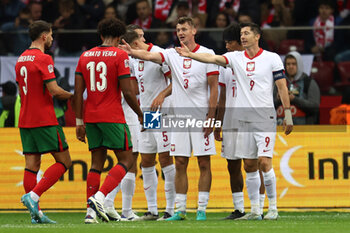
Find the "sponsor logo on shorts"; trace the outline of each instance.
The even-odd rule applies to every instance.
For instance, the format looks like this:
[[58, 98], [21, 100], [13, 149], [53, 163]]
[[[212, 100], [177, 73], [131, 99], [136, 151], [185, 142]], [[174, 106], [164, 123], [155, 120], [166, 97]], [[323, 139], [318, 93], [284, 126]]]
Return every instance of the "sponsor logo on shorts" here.
[[263, 152], [265, 153], [270, 151], [270, 148], [269, 150], [265, 150], [264, 148]]
[[212, 147], [210, 148], [205, 148], [205, 151], [208, 151], [212, 149]]
[[175, 144], [171, 144], [171, 151], [174, 152], [175, 150]]
[[167, 147], [171, 144], [167, 143], [169, 144], [164, 144], [163, 147]]

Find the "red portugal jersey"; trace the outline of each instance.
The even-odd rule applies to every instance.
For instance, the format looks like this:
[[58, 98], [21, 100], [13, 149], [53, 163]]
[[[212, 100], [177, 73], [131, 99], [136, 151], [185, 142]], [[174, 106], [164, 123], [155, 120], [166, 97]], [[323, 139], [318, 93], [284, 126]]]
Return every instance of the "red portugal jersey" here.
[[121, 90], [118, 83], [118, 79], [129, 78], [130, 76], [129, 63], [127, 52], [115, 47], [100, 46], [84, 52], [80, 57], [76, 70], [76, 74], [82, 75], [84, 79], [87, 91], [87, 98], [84, 113], [84, 121], [88, 123], [98, 123], [102, 122], [115, 123], [125, 123], [124, 113], [121, 104]]
[[21, 54], [21, 55], [18, 59], [15, 67], [16, 75], [16, 81], [19, 85], [19, 89], [21, 98], [21, 107], [19, 119], [19, 128], [30, 128], [46, 126], [58, 125], [58, 124], [54, 110], [53, 101], [52, 97], [45, 85], [45, 83], [55, 80], [54, 69], [54, 64], [52, 58], [38, 49], [28, 49]]

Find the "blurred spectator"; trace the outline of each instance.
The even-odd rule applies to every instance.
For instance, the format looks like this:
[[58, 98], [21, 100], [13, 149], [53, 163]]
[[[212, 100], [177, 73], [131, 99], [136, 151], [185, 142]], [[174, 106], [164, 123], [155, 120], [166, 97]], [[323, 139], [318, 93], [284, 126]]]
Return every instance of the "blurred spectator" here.
[[156, 36], [154, 43], [155, 44], [164, 49], [174, 47], [174, 46], [171, 33], [169, 32], [161, 31], [157, 33]]
[[33, 21], [40, 20], [42, 16], [42, 13], [43, 7], [41, 2], [33, 0], [34, 1], [31, 1], [28, 5], [29, 10], [30, 8], [31, 17]]
[[[265, 0], [261, 5], [261, 27], [264, 28], [279, 27], [292, 26], [291, 9], [289, 5], [289, 0]], [[265, 30], [264, 33], [265, 39], [268, 41], [272, 41], [275, 46], [278, 47], [280, 42], [287, 38], [287, 30]]]
[[[55, 21], [53, 26], [58, 29], [81, 29], [85, 28], [85, 19], [79, 10], [75, 5], [74, 0], [60, 0], [59, 5], [59, 11], [60, 15]], [[59, 56], [80, 56], [82, 51], [82, 47], [84, 42], [81, 37], [81, 33], [57, 33], [57, 42], [59, 49]]]
[[169, 16], [166, 22], [171, 28], [175, 28], [179, 18], [183, 17], [187, 17], [191, 16], [190, 11], [189, 5], [188, 1], [184, 1], [180, 0], [175, 6]]
[[17, 16], [18, 16], [20, 11], [24, 8], [25, 8], [25, 4], [22, 1], [18, 0], [0, 0], [0, 25], [7, 22], [13, 22]]
[[113, 4], [110, 4], [106, 6], [104, 13], [104, 18], [118, 18], [117, 12]]
[[0, 127], [14, 127], [15, 125], [15, 106], [17, 95], [17, 87], [15, 83], [10, 81], [7, 81], [7, 82], [1, 85], [2, 89], [2, 95], [3, 95], [0, 99], [1, 104], [3, 109], [0, 116]]
[[[335, 47], [333, 43], [334, 41], [334, 28], [333, 28], [336, 24], [334, 14], [333, 16], [334, 10], [334, 5], [332, 0], [321, 0], [319, 3], [318, 10], [319, 14], [316, 18], [312, 20], [311, 24], [314, 28], [312, 38], [311, 40], [311, 36], [307, 42], [307, 49], [312, 53], [319, 59], [326, 60], [326, 61], [334, 59], [335, 51]], [[326, 28], [320, 28], [324, 26]]]
[[3, 24], [0, 28], [1, 31], [8, 32], [10, 33], [4, 35], [5, 40], [6, 42], [5, 46], [7, 46], [7, 51], [8, 51], [10, 55], [19, 55], [29, 47], [31, 43], [31, 40], [28, 34], [24, 32], [28, 31], [29, 25], [32, 21], [30, 12], [29, 8], [25, 8], [20, 11], [19, 15], [15, 20], [14, 22], [10, 22]]
[[104, 11], [105, 7], [103, 1], [101, 0], [77, 0], [77, 4], [80, 11], [85, 17], [85, 27], [91, 29], [96, 29], [97, 27], [98, 22], [102, 19], [104, 15]]
[[330, 124], [335, 125], [350, 125], [350, 88], [347, 88], [343, 94], [342, 103], [341, 105], [334, 108], [330, 111]]
[[198, 44], [206, 47], [215, 51], [215, 53], [218, 53], [216, 45], [216, 43], [210, 36], [208, 32], [200, 31], [200, 30], [204, 28], [204, 23], [200, 16], [196, 15], [198, 16], [194, 16], [193, 19], [194, 27], [196, 28], [197, 32], [195, 36], [195, 40]]
[[[301, 55], [297, 52], [290, 52], [285, 58], [285, 65], [287, 81], [291, 106], [291, 110], [293, 115], [293, 121], [295, 125], [310, 124], [318, 124], [318, 117], [320, 101], [320, 90], [315, 80], [314, 80], [303, 72], [304, 69]], [[277, 110], [278, 122], [280, 125], [283, 120], [283, 108], [276, 88], [274, 88], [274, 103]]]
[[238, 15], [240, 12], [244, 12], [251, 17], [253, 22], [259, 24], [260, 24], [260, 7], [259, 0], [214, 0], [212, 1], [208, 1], [207, 11], [209, 15], [208, 16], [208, 22], [213, 22], [218, 12], [223, 12], [227, 14], [230, 18], [230, 22], [231, 22], [237, 19]]
[[152, 9], [148, 1], [149, 0], [138, 0], [136, 4], [136, 9], [137, 17], [132, 23], [132, 24], [139, 25], [143, 30], [147, 30], [147, 29], [159, 27], [160, 24], [159, 21], [158, 21], [152, 17]]
[[[210, 32], [209, 35], [216, 43], [216, 49], [217, 47], [216, 53], [218, 54], [222, 54], [226, 52], [226, 46], [224, 41], [222, 40], [223, 36], [223, 31], [216, 31], [214, 32]], [[224, 30], [230, 23], [228, 15], [223, 12], [219, 12], [216, 17], [215, 23], [212, 25], [210, 25], [214, 28], [216, 28]]]
[[165, 22], [167, 19], [171, 8], [174, 1], [172, 0], [155, 0], [154, 3], [154, 17], [159, 20], [163, 22]]
[[[337, 63], [346, 61], [350, 61], [350, 42], [349, 44], [350, 38], [350, 30], [348, 29], [339, 29], [341, 30], [337, 30], [335, 36], [335, 44], [337, 53], [334, 59], [335, 62]], [[348, 15], [345, 19], [344, 18], [340, 24], [342, 26], [349, 26], [350, 24], [350, 15]]]
[[55, 20], [60, 16], [59, 9], [59, 1], [55, 0], [43, 0], [42, 3], [43, 9], [41, 18], [46, 21], [50, 23], [54, 23]]

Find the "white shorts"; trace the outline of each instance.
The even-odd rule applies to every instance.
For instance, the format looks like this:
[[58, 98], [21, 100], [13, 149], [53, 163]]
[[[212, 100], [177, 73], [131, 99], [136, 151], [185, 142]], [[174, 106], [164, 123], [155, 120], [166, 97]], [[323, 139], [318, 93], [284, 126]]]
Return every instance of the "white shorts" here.
[[192, 150], [194, 156], [215, 155], [216, 151], [214, 137], [212, 132], [206, 139], [203, 132], [190, 132], [189, 130], [186, 132], [172, 132], [171, 137], [171, 141], [170, 156], [178, 156], [191, 157]]
[[238, 129], [226, 129], [222, 131], [222, 139], [223, 137], [221, 152], [221, 156], [226, 159], [229, 160], [239, 160], [242, 158], [237, 157], [235, 147], [236, 149], [236, 143], [238, 131]]
[[166, 131], [158, 132], [153, 131], [149, 130], [147, 130], [140, 133], [139, 148], [139, 152], [142, 153], [160, 153], [170, 151], [170, 143], [171, 145], [170, 135], [171, 133]]
[[276, 121], [262, 122], [251, 122], [239, 121], [239, 125], [236, 142], [236, 153], [235, 153], [238, 158], [252, 159], [256, 159], [261, 156], [273, 158], [273, 152], [275, 143], [276, 131]]
[[138, 124], [136, 125], [128, 125], [130, 131], [132, 144], [133, 144], [132, 152], [139, 152], [139, 142], [141, 127], [142, 126]]

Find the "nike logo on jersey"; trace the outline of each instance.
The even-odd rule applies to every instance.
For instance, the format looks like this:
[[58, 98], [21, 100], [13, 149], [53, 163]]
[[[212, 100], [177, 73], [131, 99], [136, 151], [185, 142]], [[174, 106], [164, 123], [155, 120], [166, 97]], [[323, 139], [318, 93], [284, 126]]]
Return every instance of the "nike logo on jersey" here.
[[146, 187], [145, 186], [144, 191], [148, 190], [151, 186], [147, 186], [149, 187]]
[[189, 72], [183, 72], [184, 75], [189, 74]]

